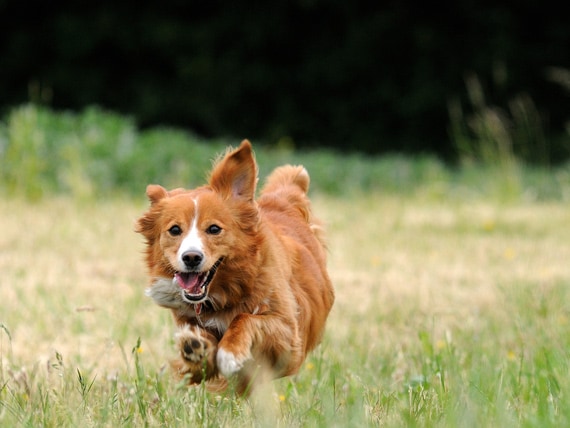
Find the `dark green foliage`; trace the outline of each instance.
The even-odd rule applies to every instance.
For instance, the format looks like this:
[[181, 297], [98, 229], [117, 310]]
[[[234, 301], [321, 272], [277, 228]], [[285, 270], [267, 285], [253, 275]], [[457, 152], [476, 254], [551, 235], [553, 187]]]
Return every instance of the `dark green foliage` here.
[[[282, 1], [244, 3], [163, 1], [155, 4], [135, 2], [77, 2], [37, 3], [32, 12], [28, 4], [9, 0], [0, 3], [0, 107], [6, 108], [32, 99], [59, 108], [81, 108], [93, 104], [130, 114], [143, 126], [160, 124], [182, 126], [206, 137], [229, 136], [274, 142], [287, 136], [303, 147], [322, 145], [344, 150], [355, 149], [366, 152], [432, 152], [454, 158], [456, 149], [449, 136], [448, 102], [453, 99], [466, 103], [465, 75], [472, 72], [481, 77], [490, 104], [505, 108], [520, 91], [528, 92], [543, 118], [555, 161], [568, 156], [567, 139], [560, 140], [570, 103], [560, 87], [546, 78], [547, 67], [570, 67], [568, 44], [570, 31], [565, 14], [554, 7], [527, 1], [508, 7], [501, 4], [463, 1], [436, 5], [412, 2]], [[527, 159], [537, 160], [532, 152]]]

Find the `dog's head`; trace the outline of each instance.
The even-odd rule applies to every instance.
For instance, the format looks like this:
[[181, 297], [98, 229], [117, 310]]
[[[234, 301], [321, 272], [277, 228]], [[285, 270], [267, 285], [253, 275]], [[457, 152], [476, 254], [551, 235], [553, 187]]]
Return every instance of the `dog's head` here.
[[192, 190], [176, 189], [169, 191], [158, 185], [148, 185], [147, 195], [151, 203], [149, 210], [138, 220], [136, 230], [146, 238], [147, 250], [147, 263], [154, 282], [169, 280], [172, 289], [187, 303], [200, 304], [216, 294], [219, 300], [223, 300], [224, 277], [239, 275], [239, 266], [244, 266], [244, 261], [251, 256], [258, 225], [258, 212], [255, 200], [255, 191], [257, 179], [257, 168], [250, 143], [244, 140], [239, 148], [227, 152], [214, 166], [207, 185]]

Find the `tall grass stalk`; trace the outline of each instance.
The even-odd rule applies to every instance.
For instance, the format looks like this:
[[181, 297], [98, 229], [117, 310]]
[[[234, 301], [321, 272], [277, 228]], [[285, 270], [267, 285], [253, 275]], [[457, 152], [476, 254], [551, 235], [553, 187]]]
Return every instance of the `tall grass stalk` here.
[[449, 102], [450, 136], [460, 154], [463, 167], [469, 169], [475, 165], [490, 174], [497, 183], [495, 188], [503, 199], [515, 199], [525, 192], [525, 170], [528, 164], [548, 167], [551, 163], [551, 154], [544, 130], [545, 125], [540, 112], [530, 97], [523, 93], [515, 96], [504, 109], [488, 103], [482, 83], [476, 75], [467, 75], [466, 84], [468, 104], [467, 113], [458, 99]]

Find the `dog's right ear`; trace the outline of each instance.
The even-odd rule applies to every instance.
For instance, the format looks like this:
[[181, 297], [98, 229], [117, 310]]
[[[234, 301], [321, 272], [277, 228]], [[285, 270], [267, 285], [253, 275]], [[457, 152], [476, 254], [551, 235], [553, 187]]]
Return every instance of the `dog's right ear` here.
[[160, 185], [151, 184], [146, 187], [146, 194], [151, 203], [151, 208], [141, 217], [137, 221], [135, 227], [135, 231], [144, 235], [147, 239], [147, 243], [150, 248], [155, 239], [156, 233], [156, 227], [158, 215], [158, 210], [152, 208], [155, 204], [169, 195], [168, 191]]
[[163, 187], [159, 185], [153, 184], [151, 184], [147, 186], [146, 190], [146, 194], [151, 203], [151, 205], [153, 205], [159, 201], [167, 196], [168, 196], [168, 191]]

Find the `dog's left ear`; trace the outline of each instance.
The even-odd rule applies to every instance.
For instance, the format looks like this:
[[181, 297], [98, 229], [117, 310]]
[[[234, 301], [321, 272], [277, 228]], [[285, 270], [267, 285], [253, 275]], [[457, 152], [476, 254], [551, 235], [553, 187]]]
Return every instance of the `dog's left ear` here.
[[240, 146], [236, 149], [228, 152], [214, 167], [211, 173], [209, 182], [211, 187], [226, 198], [235, 197], [244, 199], [250, 202], [254, 200], [257, 181], [257, 165], [255, 161], [251, 143], [247, 140], [243, 140]]

